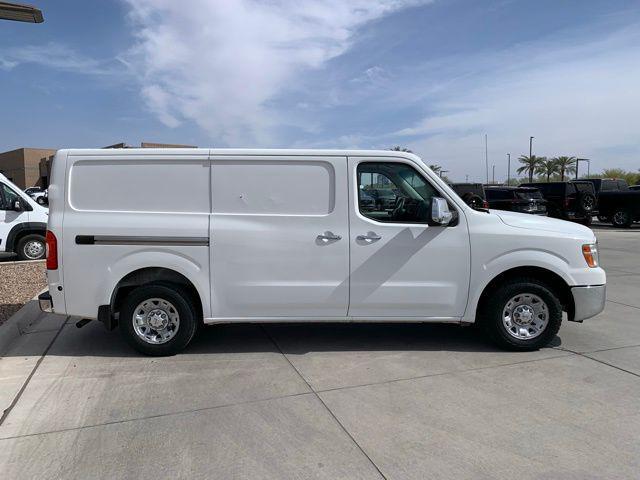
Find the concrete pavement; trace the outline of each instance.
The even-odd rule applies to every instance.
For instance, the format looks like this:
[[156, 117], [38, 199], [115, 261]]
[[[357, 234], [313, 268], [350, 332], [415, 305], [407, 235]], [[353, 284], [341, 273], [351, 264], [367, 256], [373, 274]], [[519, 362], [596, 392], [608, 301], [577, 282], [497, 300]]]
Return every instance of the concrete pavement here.
[[18, 340], [0, 361], [0, 401], [7, 412], [0, 426], [0, 470], [3, 479], [24, 478], [395, 478], [564, 478], [636, 478], [640, 466], [640, 232], [598, 231], [602, 263], [609, 274], [608, 305], [601, 315], [582, 324], [564, 323], [552, 348], [530, 353], [501, 352], [486, 344], [471, 328], [437, 325], [233, 325], [209, 327], [184, 354], [168, 358], [140, 357], [128, 348], [115, 332], [108, 333], [94, 321], [81, 329], [59, 317], [47, 316]]

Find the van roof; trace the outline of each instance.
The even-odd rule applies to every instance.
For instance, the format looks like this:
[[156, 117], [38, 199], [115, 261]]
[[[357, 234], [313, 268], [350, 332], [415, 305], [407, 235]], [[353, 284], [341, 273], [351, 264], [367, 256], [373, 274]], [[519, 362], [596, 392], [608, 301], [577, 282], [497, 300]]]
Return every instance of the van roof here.
[[67, 149], [59, 150], [58, 154], [67, 154], [71, 156], [98, 156], [102, 157], [133, 156], [160, 156], [181, 155], [188, 156], [219, 155], [238, 156], [242, 155], [261, 156], [354, 156], [396, 157], [411, 158], [415, 160], [421, 160], [417, 155], [407, 152], [388, 150], [351, 150], [329, 149], [249, 149], [215, 148], [128, 148], [124, 149]]

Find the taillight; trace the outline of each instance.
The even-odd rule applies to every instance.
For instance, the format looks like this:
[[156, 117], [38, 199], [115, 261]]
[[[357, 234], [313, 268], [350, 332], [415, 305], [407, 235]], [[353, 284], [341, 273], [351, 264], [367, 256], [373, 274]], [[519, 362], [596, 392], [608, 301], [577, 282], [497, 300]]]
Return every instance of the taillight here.
[[57, 240], [55, 236], [52, 231], [46, 230], [46, 266], [47, 270], [58, 270], [58, 259], [57, 244]]
[[564, 208], [569, 208], [569, 205], [570, 201], [568, 197], [565, 197], [564, 200]]
[[487, 200], [483, 200], [483, 208], [488, 209], [489, 209], [489, 204]]

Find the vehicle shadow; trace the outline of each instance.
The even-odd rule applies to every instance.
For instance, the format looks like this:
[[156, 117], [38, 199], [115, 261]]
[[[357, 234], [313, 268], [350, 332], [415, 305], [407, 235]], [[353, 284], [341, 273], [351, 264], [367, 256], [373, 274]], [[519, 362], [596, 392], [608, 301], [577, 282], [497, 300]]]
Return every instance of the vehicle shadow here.
[[[188, 347], [176, 357], [265, 352], [284, 353], [288, 355], [302, 355], [313, 352], [420, 351], [483, 352], [497, 352], [501, 350], [491, 344], [477, 328], [446, 324], [404, 323], [295, 323], [269, 324], [222, 324], [203, 327]], [[134, 350], [123, 340], [117, 329], [109, 333], [99, 322], [93, 321], [80, 328], [76, 328], [75, 321], [69, 321], [64, 325], [47, 352], [47, 356], [92, 357], [145, 357]], [[36, 339], [25, 338], [4, 356], [41, 356], [46, 345]], [[560, 340], [557, 336], [550, 346], [559, 346]]]

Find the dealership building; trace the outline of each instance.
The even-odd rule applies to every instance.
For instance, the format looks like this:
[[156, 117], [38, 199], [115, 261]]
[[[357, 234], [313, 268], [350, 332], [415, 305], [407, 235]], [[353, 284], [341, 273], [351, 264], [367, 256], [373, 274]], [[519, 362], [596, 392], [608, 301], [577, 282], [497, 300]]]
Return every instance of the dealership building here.
[[[57, 149], [27, 148], [20, 148], [9, 151], [0, 153], [0, 172], [19, 187], [23, 189], [30, 187], [39, 186], [44, 188], [48, 188], [52, 161]], [[149, 142], [142, 142], [139, 148], [195, 148], [195, 146], [187, 145], [155, 143]], [[124, 143], [118, 143], [103, 148], [133, 148], [125, 143]]]

